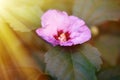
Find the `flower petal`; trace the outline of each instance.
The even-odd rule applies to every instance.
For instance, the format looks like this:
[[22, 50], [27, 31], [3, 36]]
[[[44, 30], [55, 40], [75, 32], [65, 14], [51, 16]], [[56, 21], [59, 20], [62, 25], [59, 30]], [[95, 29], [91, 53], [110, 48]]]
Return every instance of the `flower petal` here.
[[81, 29], [79, 28], [85, 24], [85, 22], [83, 20], [74, 16], [69, 16], [70, 21], [69, 30], [69, 31], [73, 32], [79, 30], [77, 29]]
[[84, 25], [80, 27], [78, 31], [72, 33], [71, 36], [72, 39], [70, 40], [75, 44], [73, 45], [80, 44], [81, 44], [87, 41], [91, 38], [91, 33], [89, 29], [86, 25]]
[[51, 33], [48, 32], [50, 32], [49, 29], [45, 28], [38, 28], [36, 31], [37, 34], [45, 40], [50, 43], [54, 46], [58, 45], [58, 43], [55, 39]]
[[65, 42], [60, 42], [59, 45], [62, 46], [70, 46], [74, 45], [72, 41], [67, 41]]
[[59, 28], [63, 27], [64, 26], [66, 25], [64, 24], [68, 25], [69, 23], [69, 18], [66, 12], [63, 11], [63, 12], [56, 10], [48, 10], [41, 18], [42, 23], [41, 21], [42, 25], [42, 27], [51, 26], [53, 29], [53, 26]]

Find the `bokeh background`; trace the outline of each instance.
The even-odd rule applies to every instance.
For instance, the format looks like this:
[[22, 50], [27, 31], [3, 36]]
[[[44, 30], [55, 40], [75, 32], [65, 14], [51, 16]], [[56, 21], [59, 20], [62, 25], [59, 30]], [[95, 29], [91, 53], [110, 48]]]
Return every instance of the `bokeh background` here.
[[47, 50], [48, 50], [50, 45], [48, 44], [40, 38], [39, 38], [35, 32], [35, 30], [41, 26], [40, 19], [41, 15], [47, 10], [52, 9], [56, 9], [60, 10], [65, 11], [70, 15], [74, 15], [85, 20], [91, 30], [92, 34], [92, 38], [89, 42], [89, 43], [97, 48], [101, 53], [101, 57], [103, 61], [103, 63], [101, 69], [97, 74], [98, 78], [98, 80], [120, 80], [120, 0], [36, 0], [32, 1], [28, 0], [0, 0], [0, 80], [49, 80], [50, 78], [49, 76], [44, 73], [45, 64], [44, 61], [44, 55]]

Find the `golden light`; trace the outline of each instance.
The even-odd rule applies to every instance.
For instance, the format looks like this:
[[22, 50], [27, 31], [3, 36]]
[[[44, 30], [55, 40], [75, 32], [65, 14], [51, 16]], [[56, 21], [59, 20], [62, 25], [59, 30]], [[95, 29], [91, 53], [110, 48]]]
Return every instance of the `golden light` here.
[[[33, 33], [30, 31], [40, 26], [40, 17], [42, 13], [42, 11], [40, 7], [40, 1], [38, 0], [34, 0], [36, 1], [32, 2], [28, 0], [0, 0], [0, 80], [37, 80], [41, 77], [38, 77], [44, 74], [43, 73], [38, 65], [32, 57], [31, 55], [32, 55], [29, 49], [26, 45], [27, 44], [22, 42], [24, 42], [23, 40], [29, 41], [26, 43], [30, 45], [32, 40], [31, 40], [34, 35], [29, 35]], [[29, 36], [29, 38], [25, 36], [26, 34], [22, 33], [22, 32], [25, 32], [30, 33], [26, 36]], [[21, 35], [24, 39], [22, 39], [20, 37]], [[36, 38], [34, 37], [35, 39], [33, 40], [36, 40]], [[34, 46], [30, 46], [28, 47], [32, 47]], [[21, 32], [21, 33], [19, 33], [20, 30]], [[43, 79], [46, 80], [48, 79]], [[16, 34], [18, 33], [20, 34]]]
[[34, 0], [34, 3], [33, 1], [23, 0], [1, 0], [0, 3], [0, 17], [2, 17], [10, 26], [11, 27], [15, 30], [23, 32], [27, 32], [35, 29], [40, 26], [40, 17], [42, 14], [43, 13], [40, 7], [41, 1], [37, 0]]
[[5, 3], [5, 0], [0, 0], [0, 5]]

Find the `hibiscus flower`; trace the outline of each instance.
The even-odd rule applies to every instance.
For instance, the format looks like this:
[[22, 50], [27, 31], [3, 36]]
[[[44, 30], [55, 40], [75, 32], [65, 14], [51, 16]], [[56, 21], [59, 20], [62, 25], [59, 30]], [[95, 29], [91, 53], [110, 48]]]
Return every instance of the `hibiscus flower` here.
[[72, 15], [70, 16], [68, 16], [68, 14], [66, 12], [57, 10], [49, 10], [45, 12], [41, 18], [41, 21], [42, 27], [37, 29], [36, 32], [37, 34], [45, 40], [50, 43], [54, 46], [58, 45], [63, 46], [70, 46], [74, 45], [81, 44], [87, 41], [91, 38], [91, 34], [90, 30], [84, 21], [84, 20], [81, 19], [77, 17]]

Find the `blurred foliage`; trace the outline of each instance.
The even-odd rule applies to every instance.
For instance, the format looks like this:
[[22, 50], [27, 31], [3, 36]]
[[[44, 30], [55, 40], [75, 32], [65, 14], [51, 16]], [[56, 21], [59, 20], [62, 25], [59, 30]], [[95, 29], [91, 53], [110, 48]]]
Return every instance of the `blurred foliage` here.
[[117, 36], [115, 35], [119, 36], [120, 34], [120, 20], [116, 21], [107, 21], [98, 26], [100, 33], [100, 35], [108, 34], [113, 35]]
[[44, 11], [48, 10], [49, 9], [56, 9], [65, 11], [69, 13], [70, 15], [72, 13], [72, 9], [74, 2], [74, 0], [43, 0], [42, 9]]
[[98, 74], [98, 80], [120, 80], [120, 66], [116, 66], [118, 67], [114, 67], [103, 70]]
[[104, 0], [75, 0], [75, 3], [73, 9], [73, 14], [85, 20], [89, 26], [89, 27], [103, 23], [104, 21], [111, 20], [116, 20], [120, 18], [120, 0], [108, 0], [110, 1]]
[[93, 41], [92, 39], [94, 45], [99, 49], [102, 55], [103, 61], [104, 62], [103, 66], [106, 67], [115, 66], [120, 65], [119, 61], [120, 63], [120, 26], [119, 28], [120, 24], [120, 21], [108, 21], [104, 23], [100, 25], [99, 25], [98, 29], [99, 31], [99, 35], [98, 35], [95, 37], [93, 37]]
[[120, 37], [111, 35], [103, 35], [99, 37], [95, 42], [95, 46], [99, 49], [102, 54], [102, 58], [108, 63], [112, 66], [116, 66], [117, 65], [117, 61], [119, 57], [120, 53], [119, 54], [120, 50]]

